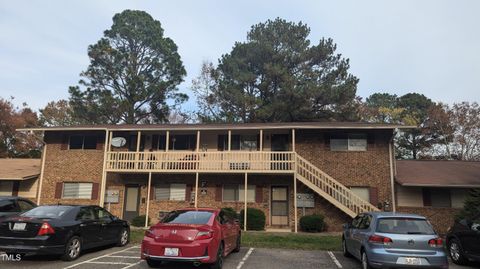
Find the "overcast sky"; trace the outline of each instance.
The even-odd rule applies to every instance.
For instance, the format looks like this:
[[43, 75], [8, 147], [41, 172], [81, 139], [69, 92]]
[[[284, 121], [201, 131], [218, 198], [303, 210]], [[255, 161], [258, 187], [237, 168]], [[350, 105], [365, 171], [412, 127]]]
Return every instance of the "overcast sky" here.
[[[480, 101], [480, 1], [383, 1], [278, 1], [243, 0], [233, 1], [128, 1], [108, 0], [76, 1], [12, 1], [0, 0], [0, 98], [14, 96], [16, 105], [26, 102], [35, 109], [42, 108], [48, 101], [68, 98], [68, 86], [77, 84], [80, 72], [88, 66], [87, 47], [100, 39], [104, 30], [110, 28], [113, 15], [126, 9], [137, 9], [146, 11], [162, 23], [166, 36], [172, 38], [177, 45], [188, 75], [180, 86], [182, 91], [188, 91], [192, 78], [198, 74], [202, 61], [207, 60], [216, 62], [221, 55], [230, 51], [235, 41], [244, 41], [251, 25], [279, 17], [295, 22], [304, 21], [311, 29], [310, 39], [315, 45], [321, 37], [333, 38], [338, 46], [338, 52], [350, 59], [351, 67], [350, 71], [360, 79], [357, 94], [365, 98], [373, 92], [387, 92], [399, 95], [413, 91], [422, 93], [436, 101], [451, 103], [462, 101]], [[192, 100], [184, 107], [190, 110], [195, 108]]]

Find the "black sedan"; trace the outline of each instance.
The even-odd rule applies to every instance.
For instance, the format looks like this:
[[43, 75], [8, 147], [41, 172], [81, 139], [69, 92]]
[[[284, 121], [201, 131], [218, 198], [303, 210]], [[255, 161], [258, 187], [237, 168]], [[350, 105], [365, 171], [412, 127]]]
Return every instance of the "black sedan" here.
[[13, 216], [0, 221], [0, 251], [4, 251], [8, 254], [42, 254], [61, 255], [62, 260], [69, 261], [73, 260], [79, 257], [82, 250], [105, 245], [116, 244], [121, 247], [129, 243], [130, 229], [127, 222], [112, 215], [104, 209], [98, 206], [58, 205], [51, 205], [49, 206], [39, 206], [18, 216]]
[[18, 215], [31, 209], [35, 207], [36, 207], [35, 203], [27, 199], [19, 197], [12, 197], [0, 196], [0, 219], [4, 218], [9, 216]]
[[461, 265], [465, 264], [469, 261], [475, 261], [480, 262], [480, 212], [475, 217], [471, 218], [465, 218], [455, 222], [455, 224], [449, 230], [447, 237], [447, 249], [453, 262]]

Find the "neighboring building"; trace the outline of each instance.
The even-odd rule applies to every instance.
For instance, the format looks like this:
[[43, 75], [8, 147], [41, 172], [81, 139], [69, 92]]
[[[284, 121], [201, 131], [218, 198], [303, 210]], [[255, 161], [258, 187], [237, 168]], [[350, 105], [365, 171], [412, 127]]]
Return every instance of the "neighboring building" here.
[[[264, 211], [267, 217], [267, 227], [289, 227], [296, 231], [298, 219], [302, 214], [320, 213], [324, 215], [329, 231], [341, 231], [341, 225], [360, 212], [374, 210], [385, 205], [391, 209], [395, 206], [393, 196], [393, 163], [392, 136], [396, 128], [407, 128], [399, 125], [336, 122], [330, 123], [308, 123], [195, 124], [173, 125], [116, 125], [60, 127], [25, 129], [20, 131], [44, 131], [44, 164], [40, 186], [40, 204], [65, 203], [99, 204], [108, 208], [115, 214], [129, 220], [136, 216], [146, 214], [155, 220], [164, 212], [181, 207], [232, 207], [238, 211], [246, 206], [258, 208]], [[296, 195], [306, 199], [293, 199]]]
[[38, 179], [40, 175], [41, 159], [0, 159], [0, 196], [19, 196], [31, 199], [35, 201], [37, 195], [38, 183]]
[[455, 216], [463, 206], [466, 197], [470, 188], [480, 188], [480, 162], [454, 161], [432, 160], [396, 160], [396, 189], [397, 209], [401, 212], [416, 213], [426, 216], [440, 233], [444, 234], [453, 223]]

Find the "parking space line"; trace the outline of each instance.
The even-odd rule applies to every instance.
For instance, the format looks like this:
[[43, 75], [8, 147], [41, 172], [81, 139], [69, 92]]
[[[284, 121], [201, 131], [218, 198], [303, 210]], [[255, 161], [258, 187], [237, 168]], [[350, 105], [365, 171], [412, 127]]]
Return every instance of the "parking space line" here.
[[133, 263], [117, 262], [107, 262], [95, 261], [91, 261], [86, 263], [93, 264], [102, 264], [117, 265], [130, 265]]
[[142, 260], [138, 262], [127, 266], [122, 268], [123, 269], [127, 269], [135, 266], [140, 264], [142, 261]]
[[140, 259], [139, 255], [138, 257], [130, 256], [123, 256], [111, 255], [107, 257], [112, 258], [119, 258], [134, 259]]
[[329, 251], [327, 252], [331, 258], [338, 268], [341, 268], [339, 269], [343, 268], [343, 267], [339, 261], [338, 260], [333, 253], [334, 252]]
[[249, 250], [242, 259], [237, 266], [236, 269], [240, 269], [244, 264], [253, 251], [254, 249], [255, 248], [250, 248]]
[[81, 262], [74, 264], [64, 268], [65, 269], [69, 269], [75, 267], [79, 265], [85, 264], [95, 260], [110, 256], [110, 255], [125, 252], [131, 249], [138, 248], [138, 246], [134, 246], [127, 248], [123, 250], [110, 253], [97, 257], [95, 257], [91, 259]]

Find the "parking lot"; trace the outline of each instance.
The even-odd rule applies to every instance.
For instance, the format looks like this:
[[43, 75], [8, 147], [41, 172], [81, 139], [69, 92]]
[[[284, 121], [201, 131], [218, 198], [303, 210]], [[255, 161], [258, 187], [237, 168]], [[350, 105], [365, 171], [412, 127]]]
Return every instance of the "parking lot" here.
[[[281, 249], [249, 248], [244, 248], [238, 253], [232, 253], [225, 260], [224, 269], [247, 269], [270, 268], [280, 269], [295, 268], [309, 269], [318, 268], [347, 269], [357, 269], [361, 268], [360, 263], [353, 259], [345, 258], [340, 252], [295, 250]], [[64, 262], [59, 260], [54, 257], [26, 257], [21, 261], [8, 261], [4, 260], [0, 261], [0, 268], [12, 268], [19, 269], [24, 268], [47, 269], [118, 269], [141, 268], [148, 268], [147, 264], [139, 258], [140, 247], [137, 245], [131, 245], [121, 248], [107, 248], [99, 249], [85, 253], [78, 259], [72, 262]], [[176, 268], [180, 269], [187, 268], [195, 268], [192, 264], [186, 264], [170, 263], [161, 267], [164, 268]], [[459, 269], [469, 269], [473, 267], [451, 265], [450, 268]], [[209, 268], [206, 266], [201, 266], [197, 268]]]

